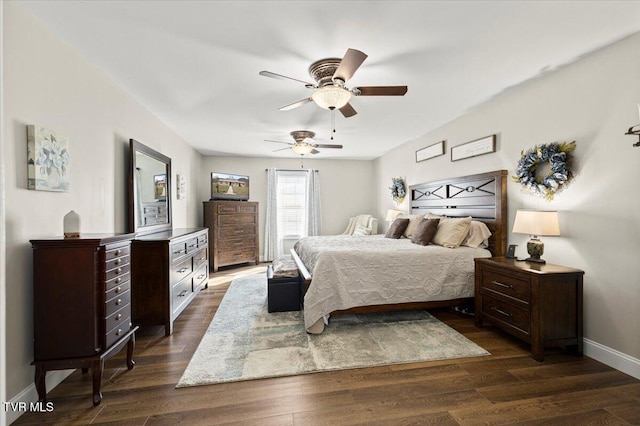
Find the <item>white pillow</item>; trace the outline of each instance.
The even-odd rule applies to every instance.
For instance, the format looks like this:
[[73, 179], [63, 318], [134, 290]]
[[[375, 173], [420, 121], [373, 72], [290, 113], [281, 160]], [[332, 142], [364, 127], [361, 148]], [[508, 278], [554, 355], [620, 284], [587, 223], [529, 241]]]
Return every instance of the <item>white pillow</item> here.
[[417, 229], [420, 223], [425, 215], [408, 215], [404, 214], [397, 217], [400, 218], [409, 218], [410, 220], [408, 225], [403, 234], [403, 236], [407, 238], [411, 238], [413, 234]]
[[469, 232], [471, 221], [471, 217], [457, 218], [441, 218], [435, 235], [432, 240], [432, 243], [435, 244], [450, 248], [458, 247], [466, 237]]
[[362, 225], [358, 225], [352, 235], [357, 236], [366, 236], [371, 234], [371, 228], [366, 227]]
[[488, 239], [492, 234], [485, 223], [480, 221], [471, 221], [470, 228], [468, 234], [461, 244], [463, 246], [467, 246], [477, 248], [486, 248], [489, 246]]

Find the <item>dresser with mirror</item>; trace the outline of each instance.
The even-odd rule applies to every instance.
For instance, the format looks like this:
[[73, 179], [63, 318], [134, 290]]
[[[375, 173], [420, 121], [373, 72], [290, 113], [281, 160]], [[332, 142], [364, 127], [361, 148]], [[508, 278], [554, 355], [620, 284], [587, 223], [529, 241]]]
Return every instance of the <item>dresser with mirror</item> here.
[[133, 323], [142, 326], [163, 325], [167, 336], [173, 333], [173, 322], [203, 288], [208, 288], [208, 228], [173, 228], [171, 211], [172, 195], [171, 162], [170, 158], [136, 140], [130, 139], [129, 195], [129, 212], [128, 217], [129, 231], [136, 234], [131, 243], [131, 279], [132, 283], [131, 312]]

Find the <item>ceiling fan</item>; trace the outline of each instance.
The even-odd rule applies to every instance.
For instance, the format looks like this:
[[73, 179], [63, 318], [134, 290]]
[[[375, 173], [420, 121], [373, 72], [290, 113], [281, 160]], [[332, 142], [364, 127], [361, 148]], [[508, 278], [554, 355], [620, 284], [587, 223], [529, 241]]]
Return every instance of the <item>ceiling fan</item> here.
[[358, 113], [349, 103], [352, 96], [403, 96], [407, 91], [407, 86], [370, 86], [349, 88], [345, 85], [368, 56], [363, 52], [349, 48], [342, 59], [338, 58], [332, 58], [322, 59], [311, 64], [308, 71], [317, 83], [311, 83], [267, 71], [260, 71], [260, 75], [273, 78], [293, 80], [305, 84], [305, 88], [315, 89], [314, 93], [309, 97], [288, 105], [278, 108], [284, 111], [296, 108], [313, 101], [322, 108], [332, 110], [338, 109], [344, 117], [350, 117]]
[[301, 155], [310, 154], [317, 154], [320, 152], [315, 148], [323, 148], [342, 149], [343, 145], [331, 144], [323, 144], [315, 143], [315, 133], [307, 130], [298, 130], [290, 132], [295, 142], [285, 142], [273, 140], [264, 140], [267, 142], [272, 142], [290, 145], [288, 147], [275, 150], [274, 152], [290, 149], [297, 154]]

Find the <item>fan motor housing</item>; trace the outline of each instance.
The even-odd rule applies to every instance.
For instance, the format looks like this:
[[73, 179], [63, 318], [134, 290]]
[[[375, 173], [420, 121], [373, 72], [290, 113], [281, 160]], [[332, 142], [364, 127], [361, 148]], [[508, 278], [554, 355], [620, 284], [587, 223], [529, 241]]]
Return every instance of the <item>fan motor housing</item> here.
[[335, 84], [333, 77], [342, 60], [341, 58], [325, 58], [317, 61], [311, 64], [308, 70], [311, 77], [315, 79], [319, 87], [323, 87], [327, 85], [331, 85]]

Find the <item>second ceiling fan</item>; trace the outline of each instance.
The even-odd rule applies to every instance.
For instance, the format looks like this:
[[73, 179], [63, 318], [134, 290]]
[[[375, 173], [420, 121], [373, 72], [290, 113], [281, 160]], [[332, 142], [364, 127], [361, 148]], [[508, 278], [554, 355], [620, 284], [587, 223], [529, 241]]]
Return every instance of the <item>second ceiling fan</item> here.
[[314, 62], [309, 68], [309, 73], [316, 83], [307, 82], [268, 71], [260, 71], [260, 75], [273, 78], [291, 80], [304, 83], [306, 88], [316, 90], [311, 96], [280, 108], [279, 109], [284, 111], [296, 108], [313, 101], [320, 107], [331, 110], [338, 109], [344, 117], [350, 117], [358, 113], [349, 103], [352, 96], [403, 96], [407, 91], [407, 86], [369, 86], [349, 88], [345, 85], [368, 56], [364, 53], [354, 49], [348, 49], [343, 58], [328, 58]]
[[322, 144], [316, 143], [314, 132], [306, 130], [298, 130], [290, 132], [295, 142], [285, 142], [273, 140], [264, 140], [267, 142], [272, 142], [290, 145], [288, 147], [277, 150], [273, 152], [290, 149], [297, 154], [301, 155], [310, 154], [316, 154], [320, 152], [315, 148], [327, 148], [342, 149], [343, 145], [333, 144]]

